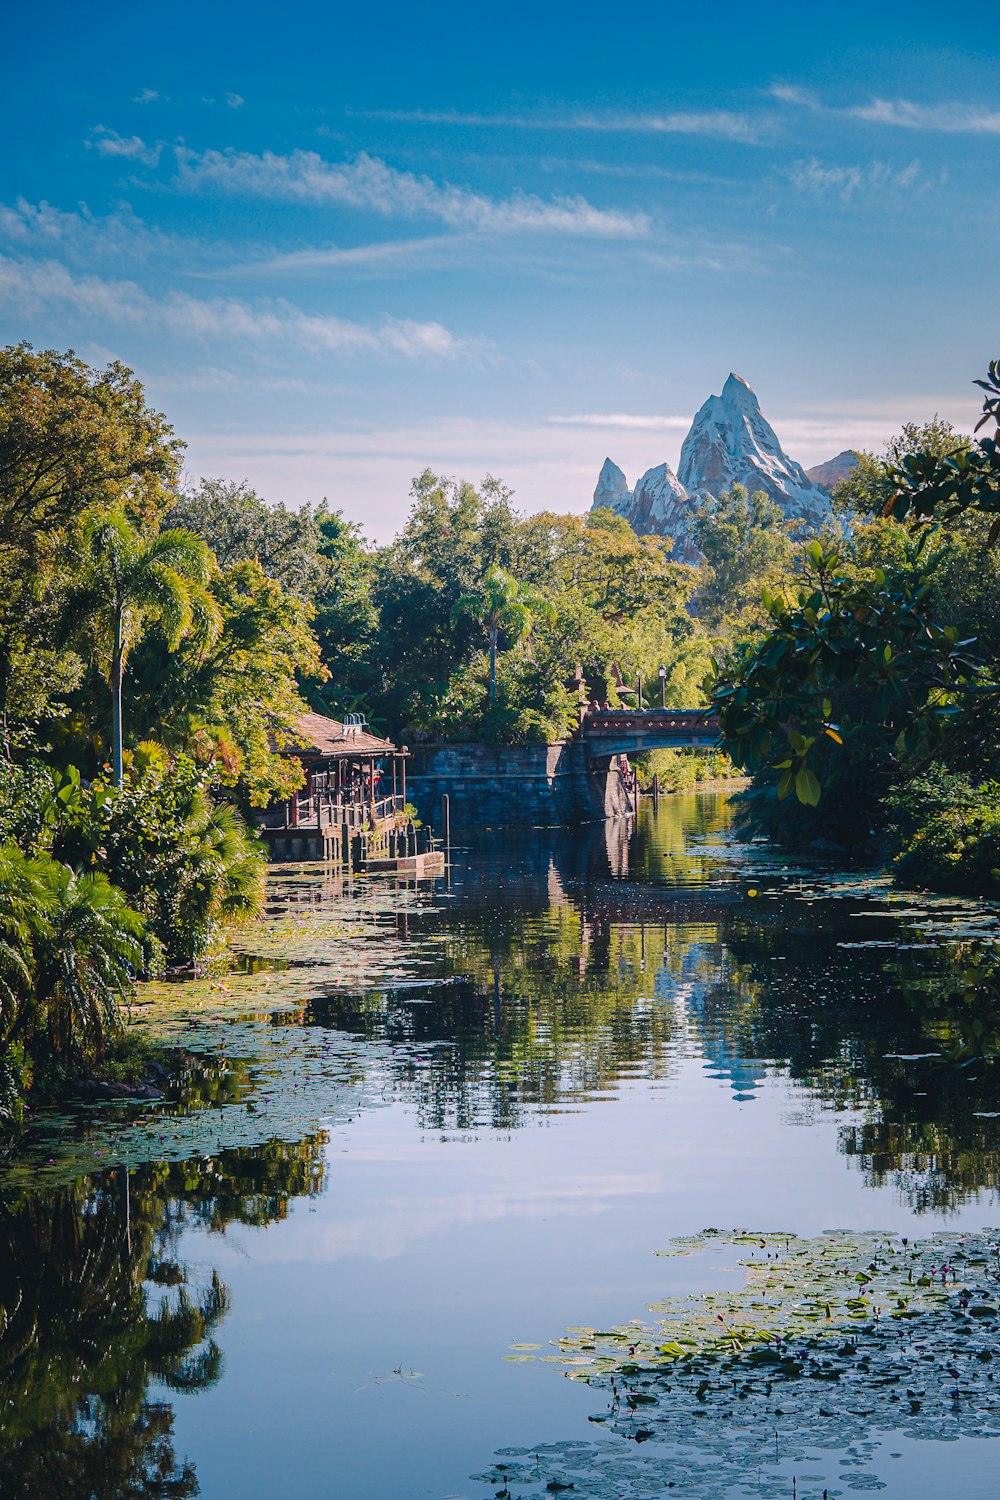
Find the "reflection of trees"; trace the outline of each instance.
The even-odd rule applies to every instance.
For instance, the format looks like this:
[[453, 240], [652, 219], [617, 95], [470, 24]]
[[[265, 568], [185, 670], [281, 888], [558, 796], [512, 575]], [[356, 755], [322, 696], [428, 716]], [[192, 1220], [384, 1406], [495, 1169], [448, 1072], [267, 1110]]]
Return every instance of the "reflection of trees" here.
[[676, 1042], [676, 1010], [671, 1000], [657, 993], [657, 975], [683, 963], [684, 942], [662, 925], [630, 926], [585, 916], [573, 905], [559, 904], [526, 918], [518, 911], [471, 912], [443, 941], [445, 983], [407, 986], [366, 997], [330, 995], [310, 1008], [313, 1020], [371, 1038], [418, 1045], [419, 1055], [398, 1055], [393, 1066], [402, 1090], [416, 1100], [422, 1125], [430, 1129], [515, 1128], [539, 1105], [554, 1107], [616, 1086], [639, 1070], [647, 1077], [667, 1076]]
[[[1000, 1101], [1000, 959], [967, 944], [892, 950], [884, 947], [837, 947], [844, 934], [843, 910], [823, 913], [817, 903], [804, 909], [797, 903], [773, 903], [753, 916], [734, 915], [724, 929], [731, 970], [705, 1001], [705, 1011], [743, 1056], [777, 1061], [828, 1105], [860, 1108], [867, 1118], [841, 1129], [842, 1150], [859, 1161], [874, 1186], [893, 1181], [915, 1209], [951, 1210], [985, 1189], [1000, 1190], [1000, 1121], [990, 1117]], [[873, 933], [885, 941], [886, 929], [859, 919], [850, 923], [850, 938], [858, 943]]]
[[173, 1500], [199, 1491], [193, 1465], [176, 1457], [172, 1441], [173, 1411], [168, 1401], [149, 1395], [152, 1382], [177, 1392], [204, 1389], [219, 1377], [222, 1357], [213, 1334], [226, 1309], [227, 1293], [215, 1273], [196, 1286], [178, 1255], [178, 1232], [189, 1219], [219, 1230], [234, 1221], [261, 1226], [287, 1213], [290, 1196], [319, 1191], [322, 1136], [290, 1146], [275, 1142], [261, 1149], [224, 1152], [217, 1157], [117, 1173], [0, 1202], [0, 1494], [13, 1500], [67, 1500], [89, 1496], [127, 1500]]
[[[724, 834], [730, 819], [724, 798], [666, 799], [655, 821], [645, 816], [628, 858], [640, 881], [623, 880], [603, 823], [586, 829], [536, 830], [487, 845], [456, 870], [454, 889], [461, 899], [456, 922], [447, 926], [440, 941], [442, 983], [362, 995], [328, 994], [310, 1006], [309, 1019], [376, 1040], [427, 1045], [426, 1054], [396, 1057], [393, 1066], [403, 1091], [416, 1100], [422, 1125], [429, 1129], [512, 1128], [524, 1123], [528, 1110], [586, 1098], [641, 1070], [647, 1077], [665, 1076], [676, 1044], [676, 1010], [671, 991], [661, 988], [665, 972], [679, 976], [687, 955], [712, 929], [703, 921], [722, 912], [730, 895], [667, 896], [649, 883], [701, 888], [716, 858], [691, 843], [691, 836]], [[645, 897], [650, 920], [635, 922], [620, 918]]]

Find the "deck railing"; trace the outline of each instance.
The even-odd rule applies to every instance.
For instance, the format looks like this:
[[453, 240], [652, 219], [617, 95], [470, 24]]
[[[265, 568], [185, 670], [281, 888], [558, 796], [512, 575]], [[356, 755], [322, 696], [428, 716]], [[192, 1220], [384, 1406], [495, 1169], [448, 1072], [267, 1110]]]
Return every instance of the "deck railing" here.
[[302, 795], [297, 798], [297, 825], [302, 826], [315, 824], [321, 829], [347, 827], [351, 833], [358, 833], [391, 820], [404, 811], [405, 802], [402, 795], [383, 797], [372, 800], [340, 801], [334, 794], [323, 791], [311, 796]]

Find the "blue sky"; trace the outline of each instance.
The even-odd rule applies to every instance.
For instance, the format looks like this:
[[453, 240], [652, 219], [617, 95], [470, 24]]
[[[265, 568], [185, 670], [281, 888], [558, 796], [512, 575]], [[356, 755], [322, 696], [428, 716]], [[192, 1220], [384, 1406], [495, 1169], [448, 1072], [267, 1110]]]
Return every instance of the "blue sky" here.
[[584, 509], [606, 452], [634, 478], [677, 451], [693, 412], [733, 368], [751, 381], [788, 452], [808, 465], [849, 446], [877, 446], [905, 420], [940, 413], [967, 427], [977, 408], [970, 382], [999, 351], [1000, 75], [996, 26], [957, 26], [938, 7], [630, 4], [385, 4], [377, 7], [240, 4], [20, 8], [6, 24], [3, 120], [8, 149], [0, 160], [0, 315], [4, 340], [74, 349], [96, 364], [118, 357], [134, 368], [188, 445], [188, 472], [249, 479], [264, 495], [294, 503], [323, 496], [384, 538], [404, 519], [410, 477], [425, 466], [476, 480], [489, 470], [511, 484], [523, 509]]

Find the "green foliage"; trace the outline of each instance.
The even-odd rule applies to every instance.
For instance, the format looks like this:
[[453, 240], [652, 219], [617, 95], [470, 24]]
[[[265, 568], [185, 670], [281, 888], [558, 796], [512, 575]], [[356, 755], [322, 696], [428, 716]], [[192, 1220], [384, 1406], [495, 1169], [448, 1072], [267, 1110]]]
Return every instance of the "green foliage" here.
[[0, 843], [0, 1104], [10, 1115], [20, 1087], [38, 1069], [71, 1072], [99, 1054], [119, 1028], [119, 1002], [131, 994], [142, 960], [143, 920], [102, 872], [78, 874], [46, 853], [28, 857], [14, 843]]
[[854, 469], [834, 487], [833, 510], [852, 524], [859, 518], [870, 520], [883, 516], [894, 494], [893, 476], [910, 457], [919, 454], [930, 454], [942, 459], [970, 448], [970, 438], [956, 432], [949, 422], [936, 416], [926, 423], [906, 422], [898, 434], [889, 440], [879, 455], [863, 450], [856, 452]]
[[117, 508], [142, 525], [154, 525], [177, 474], [181, 446], [163, 417], [147, 406], [142, 386], [125, 367], [116, 362], [100, 373], [72, 355], [34, 349], [21, 343], [0, 350], [0, 739], [5, 749], [21, 746], [58, 696], [79, 681], [80, 665], [62, 631], [63, 600], [83, 514]]
[[211, 773], [184, 754], [168, 755], [160, 746], [148, 745], [135, 752], [120, 789], [98, 780], [86, 788], [70, 775], [59, 790], [52, 850], [61, 858], [79, 867], [99, 870], [119, 887], [140, 911], [170, 964], [196, 964], [221, 927], [254, 918], [262, 908], [265, 870], [264, 850], [233, 807], [216, 804], [209, 795]]
[[[877, 830], [888, 792], [943, 765], [970, 778], [969, 787], [997, 776], [1000, 727], [997, 674], [1000, 657], [1000, 564], [989, 545], [999, 532], [1000, 464], [995, 436], [970, 442], [937, 417], [926, 425], [908, 424], [880, 455], [859, 453], [857, 467], [835, 492], [835, 507], [847, 525], [840, 541], [817, 540], [804, 550], [797, 594], [765, 592], [766, 632], [760, 641], [723, 653], [711, 686], [729, 753], [755, 774], [755, 785], [743, 800], [743, 815], [756, 827], [794, 846], [819, 838], [853, 845]], [[900, 869], [925, 883], [970, 890], [992, 881], [988, 814], [981, 805], [967, 824], [957, 807], [942, 807], [935, 831], [912, 828], [913, 852], [903, 852]], [[980, 428], [1000, 424], [1000, 368], [995, 363], [980, 387], [987, 393]], [[801, 805], [784, 811], [775, 805], [774, 792]], [[948, 837], [961, 843], [963, 854], [945, 857]]]
[[303, 599], [313, 599], [329, 580], [330, 564], [325, 550], [324, 523], [328, 518], [326, 510], [305, 505], [296, 511], [264, 500], [246, 483], [203, 478], [196, 487], [181, 491], [173, 498], [164, 518], [164, 526], [193, 532], [204, 540], [222, 571], [240, 563], [253, 562], [291, 594]]
[[187, 634], [208, 642], [219, 632], [220, 620], [214, 601], [206, 588], [211, 568], [211, 554], [201, 538], [182, 530], [161, 531], [148, 540], [132, 525], [122, 510], [91, 514], [84, 532], [84, 568], [74, 605], [86, 620], [93, 652], [107, 676], [112, 696], [112, 725], [111, 744], [115, 784], [121, 783], [123, 746], [122, 683], [130, 652], [154, 623], [162, 632], [168, 651], [174, 651]]
[[496, 563], [488, 569], [476, 591], [460, 597], [453, 609], [453, 617], [458, 618], [467, 613], [483, 627], [489, 644], [489, 702], [491, 711], [496, 709], [496, 667], [498, 646], [502, 641], [513, 646], [530, 634], [535, 614], [555, 615], [552, 606], [536, 592], [526, 589], [508, 572]]
[[701, 783], [735, 777], [738, 773], [730, 760], [720, 752], [708, 752], [679, 749], [660, 749], [646, 752], [633, 758], [642, 789], [648, 793], [656, 776], [661, 791], [672, 792], [694, 789]]
[[890, 830], [900, 847], [893, 864], [897, 883], [939, 891], [984, 895], [1000, 894], [1000, 785], [992, 781], [976, 787], [967, 777], [938, 770], [913, 780], [889, 798]]
[[919, 527], [949, 523], [971, 514], [993, 518], [987, 540], [991, 545], [1000, 534], [1000, 362], [992, 360], [985, 379], [974, 382], [985, 394], [982, 416], [975, 429], [991, 428], [993, 433], [969, 444], [958, 444], [950, 451], [941, 452], [938, 446], [906, 454], [889, 472], [889, 495], [884, 509], [898, 520], [911, 520]]
[[750, 495], [745, 487], [738, 484], [697, 508], [690, 536], [704, 556], [705, 566], [692, 604], [709, 630], [718, 630], [727, 623], [740, 626], [761, 622], [760, 597], [763, 588], [774, 590], [787, 582], [791, 573], [794, 550], [790, 528], [779, 506], [760, 490]]
[[319, 517], [322, 555], [326, 563], [326, 576], [313, 601], [315, 611], [312, 626], [329, 682], [321, 689], [314, 685], [309, 693], [317, 708], [342, 719], [347, 713], [373, 709], [375, 693], [382, 694], [385, 684], [378, 674], [383, 653], [379, 639], [379, 613], [373, 595], [376, 573], [376, 555], [366, 546], [359, 525], [346, 521], [339, 512], [323, 512]]
[[306, 704], [299, 690], [299, 678], [319, 683], [326, 675], [310, 625], [310, 607], [265, 575], [259, 563], [245, 561], [213, 573], [207, 589], [219, 625], [211, 634], [189, 634], [172, 654], [164, 652], [159, 638], [149, 637], [133, 654], [126, 705], [138, 733], [160, 738], [172, 749], [181, 749], [207, 767], [211, 766], [219, 784], [238, 787], [250, 806], [265, 806], [272, 796], [287, 797], [302, 783], [298, 761], [280, 754]]
[[982, 685], [982, 663], [972, 651], [974, 639], [960, 639], [957, 627], [940, 625], [929, 612], [933, 561], [890, 576], [877, 569], [872, 581], [846, 574], [840, 554], [812, 542], [802, 558], [802, 585], [793, 601], [782, 595], [764, 595], [771, 627], [761, 642], [738, 650], [719, 666], [712, 689], [726, 747], [735, 762], [755, 772], [766, 767], [776, 777], [779, 800], [793, 793], [801, 804], [817, 805], [822, 788], [814, 766], [816, 744], [841, 746], [852, 732], [862, 726], [877, 733], [887, 771], [912, 756], [931, 753], [942, 745], [954, 719], [962, 714], [965, 696]]

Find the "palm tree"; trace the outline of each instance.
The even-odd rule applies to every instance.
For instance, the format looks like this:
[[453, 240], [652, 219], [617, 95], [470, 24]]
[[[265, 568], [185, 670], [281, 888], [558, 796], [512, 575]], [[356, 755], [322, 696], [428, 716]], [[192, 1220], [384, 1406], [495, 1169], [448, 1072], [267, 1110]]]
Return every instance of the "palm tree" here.
[[100, 654], [107, 666], [112, 698], [112, 753], [114, 786], [122, 784], [122, 684], [130, 650], [154, 622], [162, 628], [169, 650], [175, 650], [183, 636], [193, 633], [210, 640], [220, 627], [219, 613], [206, 588], [213, 554], [201, 538], [186, 530], [166, 530], [146, 540], [119, 510], [95, 517], [86, 528], [87, 576], [83, 605], [92, 623]]
[[120, 1023], [119, 1000], [131, 994], [143, 959], [144, 919], [129, 907], [123, 894], [100, 873], [78, 875], [45, 852], [31, 858], [9, 841], [0, 845], [0, 1115], [11, 1115], [17, 1084], [13, 1069], [14, 1049], [20, 1046], [34, 1062], [54, 1060], [64, 1066], [100, 1050]]
[[524, 588], [513, 576], [500, 566], [494, 564], [485, 575], [477, 591], [461, 597], [455, 605], [453, 617], [468, 613], [485, 628], [489, 645], [489, 700], [492, 707], [496, 700], [496, 659], [499, 639], [502, 634], [514, 643], [530, 633], [535, 613], [546, 608], [533, 592]]
[[43, 856], [35, 862], [47, 909], [47, 926], [36, 934], [34, 949], [34, 998], [39, 1021], [47, 1023], [50, 1054], [66, 1066], [76, 1058], [100, 1051], [108, 1036], [116, 1032], [120, 1023], [119, 1002], [134, 991], [135, 978], [142, 966], [145, 925], [141, 916], [128, 905], [123, 893], [99, 872], [76, 875], [70, 868]]

